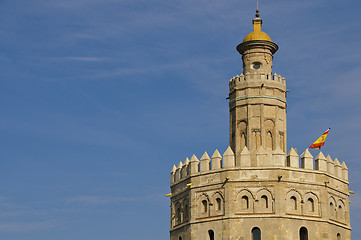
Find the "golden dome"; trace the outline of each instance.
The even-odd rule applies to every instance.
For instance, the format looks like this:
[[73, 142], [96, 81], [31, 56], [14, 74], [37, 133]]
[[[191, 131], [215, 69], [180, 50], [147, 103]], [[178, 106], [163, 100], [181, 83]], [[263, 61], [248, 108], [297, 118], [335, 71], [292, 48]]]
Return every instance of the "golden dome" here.
[[244, 38], [243, 42], [245, 42], [255, 40], [263, 40], [272, 42], [271, 38], [265, 32], [261, 31], [262, 19], [258, 17], [253, 20], [254, 31], [250, 33]]

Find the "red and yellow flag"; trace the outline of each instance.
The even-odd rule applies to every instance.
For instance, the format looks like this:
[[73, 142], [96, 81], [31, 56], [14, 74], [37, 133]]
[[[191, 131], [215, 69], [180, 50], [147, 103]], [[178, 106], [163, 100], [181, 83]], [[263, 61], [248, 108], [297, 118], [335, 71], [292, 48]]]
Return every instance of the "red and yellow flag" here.
[[321, 146], [324, 146], [327, 136], [329, 132], [330, 128], [326, 130], [321, 136], [322, 137], [320, 137], [308, 148], [321, 149]]

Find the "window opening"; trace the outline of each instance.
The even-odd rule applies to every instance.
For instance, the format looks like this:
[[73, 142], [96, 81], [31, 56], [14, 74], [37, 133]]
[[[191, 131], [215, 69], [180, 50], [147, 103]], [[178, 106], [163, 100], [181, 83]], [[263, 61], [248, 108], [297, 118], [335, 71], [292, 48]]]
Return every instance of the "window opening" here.
[[339, 204], [338, 211], [337, 216], [338, 214], [337, 218], [342, 221], [344, 220], [344, 214], [343, 207], [340, 205]]
[[331, 201], [330, 206], [330, 218], [334, 218], [335, 215], [335, 211], [333, 203]]
[[249, 207], [249, 200], [247, 196], [243, 196], [242, 198], [241, 205], [243, 209], [248, 209]]
[[252, 230], [252, 240], [261, 240], [261, 231], [258, 227], [254, 227]]
[[208, 232], [209, 236], [209, 240], [214, 240], [214, 231], [213, 230], [209, 230]]
[[183, 214], [185, 219], [189, 218], [188, 217], [188, 213], [189, 209], [188, 210], [188, 205], [186, 204], [184, 208], [184, 214]]
[[181, 223], [181, 212], [180, 208], [177, 208], [177, 222], [178, 224]]
[[203, 200], [202, 203], [203, 207], [202, 210], [203, 208], [203, 213], [206, 213], [207, 211], [207, 205], [208, 205], [206, 200]]
[[289, 199], [291, 199], [291, 202], [292, 210], [297, 210], [297, 200], [295, 196], [293, 196]]
[[299, 235], [300, 233], [300, 240], [308, 240], [308, 232], [307, 228], [303, 227], [301, 227], [300, 230]]
[[261, 197], [262, 207], [264, 208], [268, 208], [268, 199], [266, 195], [264, 195]]
[[337, 240], [341, 240], [341, 234], [339, 232], [337, 235]]
[[308, 211], [310, 212], [314, 212], [314, 202], [312, 198], [309, 198], [308, 201]]
[[222, 202], [220, 198], [218, 198], [216, 199], [217, 207], [217, 211], [221, 210], [222, 208]]

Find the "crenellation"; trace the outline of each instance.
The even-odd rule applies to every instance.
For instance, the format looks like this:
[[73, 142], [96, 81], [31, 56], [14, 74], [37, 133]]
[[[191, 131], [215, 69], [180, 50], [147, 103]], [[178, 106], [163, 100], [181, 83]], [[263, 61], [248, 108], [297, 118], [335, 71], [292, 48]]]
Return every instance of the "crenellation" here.
[[278, 75], [275, 73], [274, 72], [272, 80], [278, 80]]
[[208, 154], [207, 153], [206, 151], [201, 158], [200, 161], [200, 172], [202, 172], [209, 171], [210, 169], [210, 164], [211, 160]]
[[270, 158], [268, 157], [269, 151], [266, 151], [261, 145], [256, 154], [256, 161], [255, 166], [261, 166], [259, 167], [266, 166], [273, 166], [270, 163]]
[[[340, 164], [337, 158], [333, 161], [328, 154], [327, 159], [321, 151], [314, 160], [308, 149], [307, 149], [299, 156], [294, 148], [291, 148], [287, 156], [278, 146], [274, 151], [265, 150], [262, 146], [257, 150], [255, 159], [251, 160], [251, 154], [246, 145], [239, 154], [239, 158], [235, 158], [235, 155], [229, 146], [222, 156], [217, 149], [214, 152], [211, 159], [206, 151], [199, 160], [194, 154], [189, 161], [187, 157], [183, 163], [180, 161], [177, 168], [174, 164], [171, 173], [171, 184], [176, 183], [195, 173], [201, 173], [203, 174], [214, 170], [231, 169], [247, 169], [267, 167], [284, 167], [297, 168], [312, 171], [317, 171], [324, 172], [338, 179], [348, 181], [348, 170], [345, 162]], [[301, 166], [298, 165], [301, 160]]]
[[301, 155], [301, 168], [308, 169], [314, 169], [313, 164], [313, 157], [311, 153], [310, 153], [308, 149], [306, 149]]
[[246, 145], [241, 152], [240, 155], [239, 161], [236, 161], [236, 166], [243, 167], [251, 167], [251, 155]]
[[184, 162], [183, 165], [181, 172], [182, 178], [184, 178], [188, 176], [189, 174], [189, 161], [188, 157], [187, 157]]
[[181, 179], [182, 179], [182, 169], [183, 165], [181, 161], [180, 161], [176, 170], [175, 177], [175, 181], [177, 181]]
[[334, 167], [335, 171], [334, 173], [336, 177], [341, 178], [342, 178], [342, 168], [340, 163], [338, 159], [336, 158], [335, 158], [334, 163]]
[[229, 146], [225, 152], [224, 151], [223, 158], [223, 168], [227, 168], [234, 167], [235, 165], [235, 157], [234, 153], [230, 147]]
[[296, 150], [293, 148], [292, 147], [287, 156], [287, 165], [288, 167], [299, 168], [299, 155], [298, 155]]
[[245, 79], [245, 77], [243, 73], [241, 73], [241, 75], [239, 77], [239, 82], [243, 82]]
[[283, 152], [279, 146], [272, 152], [273, 158], [273, 162], [274, 166], [286, 166], [286, 156], [284, 152]]
[[277, 75], [276, 73], [272, 75], [268, 74], [260, 73], [248, 73], [244, 74], [242, 73], [239, 75], [237, 75], [230, 79], [229, 81], [229, 85], [230, 89], [233, 89], [235, 86], [240, 85], [254, 81], [255, 82], [266, 82], [270, 81], [277, 82], [277, 84], [281, 84], [283, 87], [284, 89], [286, 82], [286, 80], [281, 75]]
[[245, 81], [252, 79], [251, 78], [250, 76], [252, 75], [250, 73], [246, 73], [244, 74], [245, 76]]
[[176, 167], [174, 164], [173, 167], [171, 171], [171, 183], [172, 185], [175, 181], [175, 177]]
[[348, 181], [348, 169], [345, 162], [343, 160], [341, 167], [342, 165], [342, 178], [347, 181]]
[[327, 160], [327, 165], [328, 173], [330, 173], [332, 175], [336, 174], [335, 173], [334, 163], [331, 157], [330, 156], [329, 154], [326, 158]]
[[326, 158], [322, 152], [320, 152], [315, 159], [315, 162], [316, 170], [318, 170], [326, 172], [328, 171], [327, 163], [327, 159]]
[[212, 170], [220, 169], [222, 166], [222, 157], [217, 149], [216, 149], [212, 156], [212, 158], [211, 162], [212, 162], [211, 166]]
[[197, 157], [193, 154], [190, 160], [190, 171], [191, 175], [193, 173], [199, 172], [199, 161]]

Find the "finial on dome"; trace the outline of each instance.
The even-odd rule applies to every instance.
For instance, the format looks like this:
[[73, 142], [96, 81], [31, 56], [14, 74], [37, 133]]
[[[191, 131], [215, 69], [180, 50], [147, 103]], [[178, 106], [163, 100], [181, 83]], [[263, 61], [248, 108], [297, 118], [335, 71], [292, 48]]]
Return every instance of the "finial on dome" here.
[[258, 19], [260, 15], [259, 13], [258, 4], [258, 0], [257, 0], [257, 4], [256, 15], [255, 15]]

